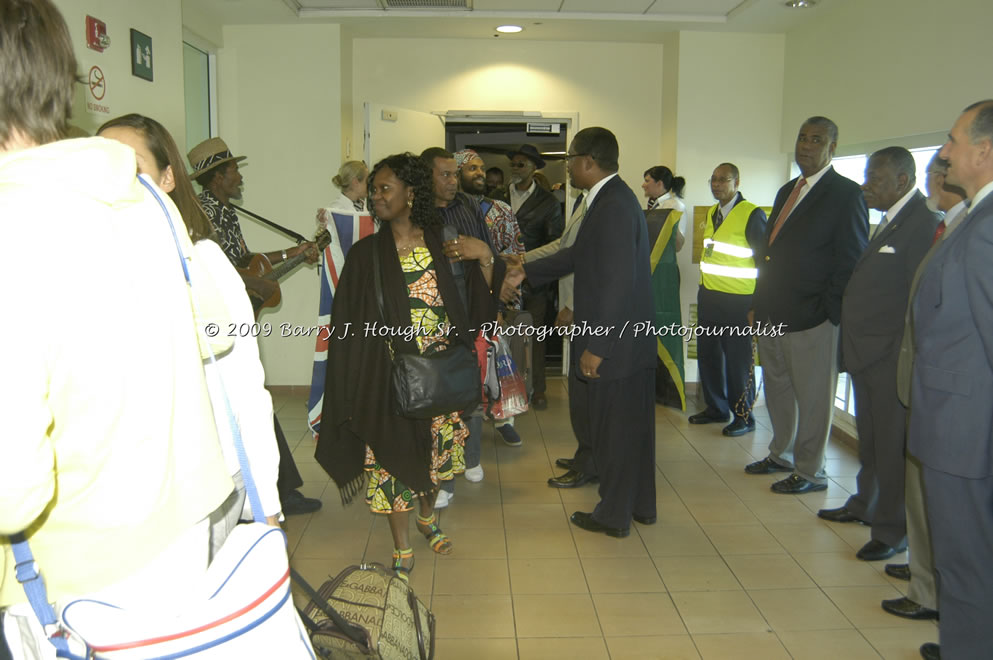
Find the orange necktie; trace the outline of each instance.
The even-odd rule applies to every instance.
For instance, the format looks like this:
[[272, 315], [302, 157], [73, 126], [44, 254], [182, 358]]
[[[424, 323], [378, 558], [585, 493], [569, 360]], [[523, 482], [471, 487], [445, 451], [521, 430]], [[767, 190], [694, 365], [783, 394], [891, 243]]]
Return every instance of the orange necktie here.
[[799, 196], [801, 191], [806, 186], [806, 179], [801, 177], [786, 201], [777, 219], [776, 223], [770, 236], [769, 242], [770, 246], [774, 241], [782, 227], [785, 221], [793, 209]]

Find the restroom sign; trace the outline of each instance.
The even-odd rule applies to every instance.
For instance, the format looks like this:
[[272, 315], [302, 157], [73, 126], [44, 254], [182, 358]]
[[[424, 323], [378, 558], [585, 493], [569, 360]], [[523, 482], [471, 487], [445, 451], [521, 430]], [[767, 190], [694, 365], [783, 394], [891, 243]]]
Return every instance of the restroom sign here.
[[133, 75], [148, 81], [153, 81], [152, 38], [134, 29], [130, 29], [131, 43], [131, 66]]

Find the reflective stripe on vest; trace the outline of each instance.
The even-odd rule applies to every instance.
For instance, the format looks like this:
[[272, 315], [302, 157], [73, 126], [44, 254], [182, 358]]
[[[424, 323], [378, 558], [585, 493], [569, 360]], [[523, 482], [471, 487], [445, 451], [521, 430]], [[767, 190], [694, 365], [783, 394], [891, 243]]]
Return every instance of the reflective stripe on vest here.
[[713, 226], [713, 217], [718, 205], [709, 208], [703, 242], [704, 250], [700, 260], [701, 278], [701, 285], [708, 289], [731, 294], [750, 295], [754, 292], [757, 273], [752, 250], [745, 235], [750, 214], [758, 207], [747, 200], [741, 200], [731, 211], [715, 232]]

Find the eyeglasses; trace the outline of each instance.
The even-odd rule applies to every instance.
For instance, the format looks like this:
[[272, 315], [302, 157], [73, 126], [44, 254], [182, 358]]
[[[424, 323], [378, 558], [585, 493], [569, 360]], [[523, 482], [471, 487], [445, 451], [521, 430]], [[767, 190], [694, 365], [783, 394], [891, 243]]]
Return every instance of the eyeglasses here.
[[510, 167], [515, 169], [526, 168], [532, 164], [529, 160], [524, 162], [511, 162]]
[[707, 181], [710, 183], [727, 183], [733, 180], [733, 177], [722, 177], [720, 178], [712, 177]]
[[569, 161], [577, 157], [586, 156], [591, 154], [587, 153], [578, 153], [576, 154], [568, 154], [564, 156], [564, 160]]

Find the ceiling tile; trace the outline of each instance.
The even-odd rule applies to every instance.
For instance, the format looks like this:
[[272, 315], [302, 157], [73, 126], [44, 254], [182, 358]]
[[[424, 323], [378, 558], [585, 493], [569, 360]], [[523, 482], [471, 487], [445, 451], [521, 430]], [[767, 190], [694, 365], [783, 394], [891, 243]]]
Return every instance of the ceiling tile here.
[[297, 0], [303, 9], [346, 9], [359, 10], [382, 9], [376, 0]]
[[652, 4], [652, 0], [611, 0], [607, 2], [600, 0], [564, 0], [561, 11], [563, 14], [574, 13], [587, 13], [642, 14]]
[[561, 0], [473, 0], [473, 8], [477, 11], [510, 11], [533, 12], [557, 12], [561, 4]]
[[652, 14], [681, 14], [715, 16], [725, 16], [738, 6], [742, 4], [742, 0], [656, 0], [647, 13]]

